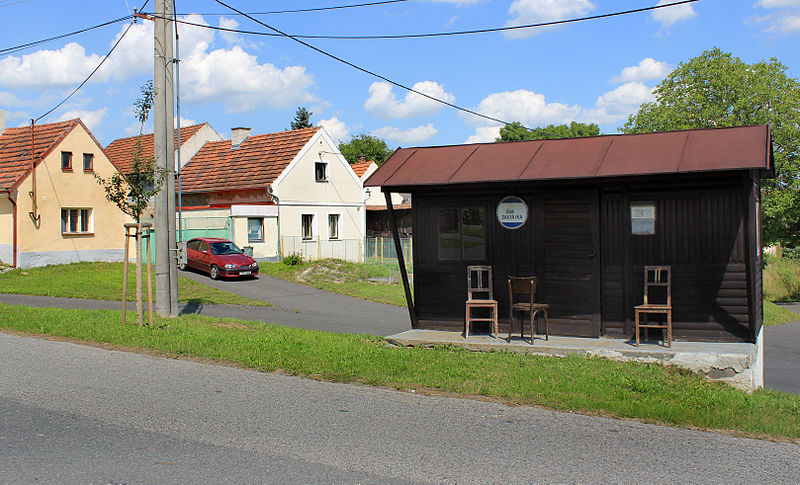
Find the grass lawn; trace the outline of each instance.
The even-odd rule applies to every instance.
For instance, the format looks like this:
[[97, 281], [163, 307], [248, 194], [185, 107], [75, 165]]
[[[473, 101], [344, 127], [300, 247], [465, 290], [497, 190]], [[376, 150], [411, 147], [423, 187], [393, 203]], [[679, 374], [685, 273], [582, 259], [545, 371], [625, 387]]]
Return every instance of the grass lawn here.
[[764, 300], [763, 312], [764, 314], [764, 325], [778, 325], [800, 320], [800, 314], [795, 313], [767, 300]]
[[329, 259], [316, 261], [304, 262], [297, 265], [287, 265], [280, 262], [274, 263], [260, 263], [260, 273], [327, 291], [373, 301], [400, 306], [406, 306], [405, 296], [397, 263], [365, 263], [361, 264]]
[[723, 383], [715, 383], [684, 370], [640, 363], [622, 363], [599, 358], [568, 357], [562, 358], [521, 355], [501, 352], [477, 353], [446, 347], [432, 349], [391, 347], [380, 337], [322, 332], [281, 327], [276, 325], [190, 315], [169, 319], [157, 319], [154, 327], [128, 325], [120, 327], [118, 311], [71, 310], [38, 308], [0, 304], [0, 328], [9, 331], [57, 336], [75, 340], [97, 342], [120, 348], [154, 351], [170, 357], [199, 358], [270, 372], [279, 372], [325, 380], [416, 390], [423, 393], [441, 393], [498, 400], [514, 405], [539, 405], [557, 409], [681, 426], [737, 431], [758, 437], [788, 438], [800, 443], [800, 396], [764, 390], [748, 394]]
[[[76, 263], [63, 265], [55, 265], [23, 270], [15, 270], [0, 274], [0, 293], [22, 294], [105, 300], [120, 300], [122, 296], [123, 270], [122, 263]], [[190, 301], [211, 304], [234, 304], [258, 306], [271, 306], [271, 304], [242, 297], [178, 276], [178, 292], [180, 301]], [[135, 301], [135, 264], [130, 264], [129, 268], [128, 301]], [[146, 279], [142, 283], [144, 300], [148, 299]], [[153, 284], [154, 297], [155, 299], [155, 284]]]

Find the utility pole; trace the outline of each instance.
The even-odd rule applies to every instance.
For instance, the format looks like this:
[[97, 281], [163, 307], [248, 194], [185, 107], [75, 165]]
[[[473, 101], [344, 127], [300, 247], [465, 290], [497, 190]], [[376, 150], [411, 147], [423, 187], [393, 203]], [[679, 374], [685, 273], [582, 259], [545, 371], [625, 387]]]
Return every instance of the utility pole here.
[[[177, 285], [172, 282], [177, 279], [175, 255], [177, 250], [175, 239], [174, 175], [175, 171], [173, 131], [174, 104], [173, 83], [173, 24], [170, 20], [172, 13], [172, 0], [156, 0], [155, 5], [154, 34], [154, 85], [155, 89], [154, 110], [154, 153], [156, 166], [165, 168], [168, 174], [165, 185], [154, 198], [155, 214], [155, 225], [156, 310], [160, 316], [177, 316]], [[173, 292], [176, 296], [173, 304]]]

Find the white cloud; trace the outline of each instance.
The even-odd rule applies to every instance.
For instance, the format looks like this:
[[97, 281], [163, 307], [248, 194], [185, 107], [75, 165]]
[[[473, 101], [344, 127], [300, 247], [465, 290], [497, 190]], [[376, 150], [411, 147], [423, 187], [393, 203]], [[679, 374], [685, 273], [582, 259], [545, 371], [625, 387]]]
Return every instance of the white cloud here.
[[[189, 119], [187, 119], [181, 116], [180, 119], [181, 128], [182, 127], [190, 126], [198, 124], [195, 120]], [[177, 117], [173, 117], [173, 128], [177, 128], [177, 121], [178, 121]], [[137, 129], [138, 131], [138, 127], [137, 125]]]
[[431, 123], [426, 125], [404, 130], [394, 127], [386, 127], [374, 130], [369, 134], [390, 140], [400, 144], [406, 144], [410, 145], [419, 144], [429, 139], [439, 132]]
[[[398, 101], [392, 89], [392, 85], [386, 82], [374, 82], [369, 88], [369, 97], [364, 104], [365, 110], [371, 115], [377, 118], [387, 120], [394, 119], [418, 117], [431, 115], [439, 111], [444, 105], [414, 92], [408, 92], [402, 102]], [[446, 91], [441, 84], [431, 81], [421, 81], [411, 86], [415, 90], [438, 99], [452, 103], [455, 101], [455, 97]]]
[[670, 69], [669, 65], [665, 62], [656, 60], [652, 58], [645, 58], [636, 66], [625, 67], [618, 76], [612, 77], [611, 82], [618, 83], [622, 83], [636, 81], [640, 81], [663, 78], [669, 73]]
[[753, 5], [767, 9], [774, 9], [775, 11], [763, 17], [756, 18], [754, 23], [766, 23], [765, 31], [780, 34], [787, 34], [800, 33], [800, 4], [800, 0], [762, 0]]
[[[548, 22], [584, 16], [589, 12], [594, 9], [594, 5], [588, 0], [515, 0], [509, 8], [509, 13], [513, 17], [506, 22], [508, 26]], [[553, 27], [537, 28], [523, 29], [506, 32], [507, 37], [522, 38], [531, 37]]]
[[450, 3], [455, 4], [460, 6], [463, 5], [467, 5], [481, 2], [483, 0], [427, 0], [436, 3]]
[[[240, 24], [234, 19], [223, 17], [221, 17], [219, 21], [219, 27], [227, 29], [236, 29]], [[238, 44], [242, 41], [240, 37], [235, 33], [231, 32], [221, 31], [220, 34], [225, 41], [230, 44]]]
[[475, 133], [467, 138], [464, 143], [466, 144], [475, 143], [479, 143], [494, 142], [500, 136], [500, 132], [501, 126], [487, 126], [483, 127], [478, 127]]
[[526, 90], [520, 89], [512, 92], [503, 92], [490, 94], [480, 102], [475, 111], [509, 122], [518, 121], [526, 125], [538, 125], [554, 123], [558, 124], [573, 121], [582, 109], [577, 105], [570, 106], [562, 103], [547, 103], [544, 95]]
[[796, 6], [800, 6], [800, 0], [761, 0], [756, 3], [756, 6], [769, 9], [770, 8], [776, 8]]
[[0, 91], [0, 106], [21, 107], [29, 104], [29, 102], [21, 99], [12, 93]]
[[69, 86], [81, 82], [97, 65], [102, 58], [95, 54], [86, 54], [84, 47], [79, 44], [72, 42], [57, 50], [41, 50], [19, 57], [10, 55], [0, 60], [0, 85], [17, 89], [23, 88], [38, 89]]
[[580, 120], [587, 122], [592, 122], [600, 124], [611, 123], [626, 119], [629, 115], [637, 111], [642, 103], [654, 101], [654, 96], [651, 88], [640, 82], [628, 82], [598, 97], [594, 108], [586, 109], [581, 113]]
[[107, 108], [103, 108], [94, 111], [80, 110], [79, 109], [66, 111], [59, 116], [58, 121], [62, 121], [80, 118], [87, 127], [90, 132], [96, 132], [101, 126], [101, 121], [104, 119], [107, 112]]
[[[663, 28], [667, 28], [680, 21], [687, 20], [697, 15], [692, 5], [690, 4], [682, 4], [674, 6], [657, 9], [653, 11], [651, 15], [653, 20], [661, 23]], [[676, 0], [659, 0], [658, 5], [663, 5], [672, 3]]]
[[318, 121], [318, 126], [322, 126], [337, 145], [348, 136], [349, 131], [345, 123], [336, 117], [331, 118]]

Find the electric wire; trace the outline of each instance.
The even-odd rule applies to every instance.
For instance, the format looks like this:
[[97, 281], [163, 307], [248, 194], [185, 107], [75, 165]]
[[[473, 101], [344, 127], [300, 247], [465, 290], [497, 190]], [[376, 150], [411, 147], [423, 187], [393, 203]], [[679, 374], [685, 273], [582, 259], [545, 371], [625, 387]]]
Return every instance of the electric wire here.
[[[52, 108], [34, 120], [37, 122], [47, 116], [60, 107], [82, 88], [100, 68], [110, 56], [116, 48], [121, 42], [134, 24], [134, 22], [131, 22], [109, 51], [92, 72], [64, 99]], [[142, 6], [143, 9], [150, 0], [146, 0]]]
[[[411, 34], [381, 35], [332, 35], [310, 34], [293, 34], [262, 32], [221, 27], [182, 20], [176, 21], [184, 24], [198, 27], [227, 32], [262, 36], [277, 37], [289, 36], [296, 39], [333, 40], [386, 40], [424, 38], [467, 35], [500, 32], [554, 26], [626, 15], [697, 2], [701, 0], [681, 0], [672, 3], [590, 16], [529, 24], [458, 31]], [[237, 14], [258, 22], [255, 18], [246, 13], [240, 13], [236, 10]]]
[[[268, 15], [277, 14], [300, 13], [344, 9], [360, 7], [373, 6], [397, 3], [407, 2], [410, 0], [384, 0], [375, 2], [356, 4], [334, 6], [291, 10], [272, 11], [262, 12], [247, 12], [251, 15]], [[229, 15], [231, 14], [215, 13], [201, 13], [197, 15], [210, 16], [222, 16]], [[186, 15], [188, 14], [182, 13], [176, 15]]]
[[0, 55], [3, 55], [12, 53], [49, 42], [84, 33], [96, 29], [134, 18], [133, 14], [122, 17], [89, 27], [68, 33], [63, 34], [11, 47], [0, 49]]

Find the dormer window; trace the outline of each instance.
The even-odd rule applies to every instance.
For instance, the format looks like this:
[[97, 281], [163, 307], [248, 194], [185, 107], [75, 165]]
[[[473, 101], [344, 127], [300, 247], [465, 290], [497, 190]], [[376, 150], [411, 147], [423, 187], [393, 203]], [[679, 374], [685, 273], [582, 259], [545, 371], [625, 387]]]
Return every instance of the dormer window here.
[[328, 182], [327, 166], [327, 162], [315, 162], [315, 182]]

